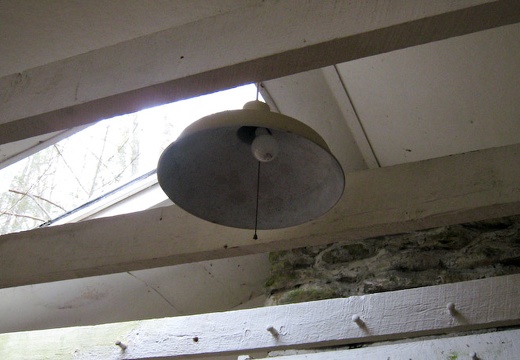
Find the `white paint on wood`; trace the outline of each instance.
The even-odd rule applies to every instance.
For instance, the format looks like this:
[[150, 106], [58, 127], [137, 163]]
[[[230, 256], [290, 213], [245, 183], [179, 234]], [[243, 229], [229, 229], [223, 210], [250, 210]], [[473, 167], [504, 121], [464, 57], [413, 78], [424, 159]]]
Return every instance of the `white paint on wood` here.
[[520, 142], [520, 95], [518, 83], [520, 64], [520, 23], [495, 29], [413, 47], [337, 65], [339, 73], [349, 92], [367, 136], [382, 167], [516, 143]]
[[367, 169], [366, 165], [357, 143], [345, 121], [339, 105], [334, 98], [334, 92], [338, 90], [330, 87], [322, 71], [319, 69], [263, 82], [264, 87], [277, 105], [278, 109], [281, 113], [295, 118], [316, 130], [323, 138], [333, 154], [341, 165], [345, 173]]
[[271, 79], [359, 58], [517, 22], [520, 20], [520, 4], [513, 0], [495, 1], [489, 0], [439, 1], [375, 0], [355, 2], [345, 0], [332, 2], [267, 1], [259, 6], [247, 7], [90, 52], [2, 78], [0, 82], [2, 111], [0, 115], [0, 143], [6, 143], [33, 136], [100, 120], [104, 118], [247, 83]]
[[252, 231], [219, 226], [197, 218], [174, 206], [128, 214], [0, 236], [0, 286], [4, 287], [120, 272], [287, 249], [417, 230], [445, 225], [512, 215], [520, 213], [520, 144], [485, 150], [453, 156], [347, 174], [345, 193], [337, 206], [321, 218], [300, 226], [280, 230], [260, 231], [258, 240], [252, 240]]
[[[193, 356], [212, 358], [217, 355], [232, 354], [243, 354], [255, 351], [291, 348], [304, 348], [409, 338], [413, 337], [520, 324], [520, 308], [517, 303], [520, 293], [520, 275], [505, 276], [467, 282], [361, 296], [255, 309], [93, 326], [6, 334], [0, 335], [0, 358], [5, 359], [98, 359], [148, 359], [157, 357], [171, 359]], [[445, 307], [448, 302], [456, 303], [457, 315], [451, 316]], [[358, 314], [363, 320], [363, 327], [352, 321], [352, 314]], [[127, 346], [124, 350], [116, 344], [117, 340]], [[273, 327], [278, 335], [274, 336], [268, 327]]]
[[348, 360], [369, 359], [412, 360], [431, 359], [453, 359], [468, 360], [477, 359], [486, 360], [490, 359], [497, 360], [508, 360], [517, 359], [520, 352], [520, 330], [516, 329], [496, 332], [436, 339], [422, 340], [412, 340], [408, 342], [401, 342], [394, 344], [376, 345], [363, 348], [344, 350], [339, 349], [312, 353], [270, 357], [262, 360]]
[[121, 322], [137, 319], [148, 319], [260, 307], [264, 304], [263, 286], [269, 274], [269, 262], [266, 255], [260, 254], [152, 269], [32, 285], [0, 289], [0, 333], [41, 330], [45, 329]]
[[68, 130], [51, 133], [26, 139], [11, 143], [0, 145], [0, 170], [7, 167], [40, 151], [64, 139], [69, 137], [78, 132], [83, 130], [91, 124], [77, 127]]
[[380, 166], [361, 122], [352, 102], [344, 83], [338, 73], [336, 66], [332, 66], [321, 69], [328, 84], [332, 91], [332, 95], [335, 99], [346, 123], [363, 157], [368, 168], [372, 169]]
[[0, 68], [0, 77], [63, 59], [72, 57], [125, 41], [227, 12], [260, 3], [264, 0], [222, 0], [216, 1], [200, 0], [178, 1], [142, 1], [112, 0], [102, 3], [102, 11], [100, 11], [100, 3], [93, 1], [76, 1], [59, 0], [55, 1], [14, 1], [2, 2], [2, 10], [0, 14], [0, 22], [2, 29]]

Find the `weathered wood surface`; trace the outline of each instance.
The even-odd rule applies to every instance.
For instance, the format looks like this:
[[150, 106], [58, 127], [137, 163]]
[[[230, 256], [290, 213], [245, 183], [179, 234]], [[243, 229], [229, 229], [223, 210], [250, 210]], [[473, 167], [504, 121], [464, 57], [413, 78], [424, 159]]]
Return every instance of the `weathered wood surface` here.
[[[346, 298], [228, 312], [92, 326], [6, 334], [0, 335], [0, 359], [108, 359], [146, 359], [155, 358], [174, 359], [192, 356], [207, 358], [227, 354], [246, 354], [253, 351], [295, 348], [305, 348], [355, 343], [361, 343], [413, 337], [520, 324], [520, 308], [518, 304], [520, 293], [520, 274], [466, 282]], [[124, 351], [114, 344], [119, 340], [127, 347]], [[454, 303], [454, 311], [448, 311], [448, 303]], [[353, 321], [353, 315], [359, 316], [360, 322]]]
[[[436, 339], [412, 341], [394, 344], [378, 345], [364, 348], [313, 353], [288, 355], [275, 357], [276, 360], [347, 360], [370, 359], [412, 360], [431, 359], [465, 359], [469, 360], [480, 359], [507, 360], [518, 359], [520, 352], [520, 329], [461, 336]], [[273, 356], [268, 359], [273, 360]]]
[[520, 144], [447, 157], [347, 174], [345, 194], [337, 206], [326, 215], [314, 221], [297, 227], [259, 232], [259, 240], [252, 240], [252, 231], [219, 226], [197, 218], [174, 206], [163, 208], [0, 236], [0, 287], [5, 287], [113, 273], [257, 253], [364, 238], [388, 234], [407, 232], [449, 224], [454, 224], [511, 215], [520, 214]]
[[262, 81], [351, 60], [505, 25], [520, 22], [520, 2], [513, 0], [414, 1], [400, 0], [334, 1], [266, 1], [262, 5], [248, 7], [132, 40], [1, 78], [0, 144], [93, 122], [106, 118], [251, 82]]

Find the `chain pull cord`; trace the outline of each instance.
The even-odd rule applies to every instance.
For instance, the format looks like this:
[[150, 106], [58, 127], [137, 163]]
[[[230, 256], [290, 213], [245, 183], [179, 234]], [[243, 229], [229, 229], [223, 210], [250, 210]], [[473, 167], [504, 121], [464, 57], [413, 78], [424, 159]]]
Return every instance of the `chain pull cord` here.
[[257, 181], [256, 202], [255, 219], [255, 223], [254, 234], [253, 239], [256, 240], [258, 239], [257, 232], [258, 218], [259, 198], [260, 178], [260, 169], [261, 163], [262, 162], [258, 161]]
[[[258, 218], [259, 198], [260, 177], [260, 167], [261, 163], [262, 162], [258, 161], [257, 182], [256, 202], [255, 219], [255, 223], [254, 234], [253, 239], [256, 240], [258, 239], [257, 232]], [[259, 99], [259, 95], [261, 83], [259, 82], [257, 83], [256, 84], [256, 101], [260, 100]]]

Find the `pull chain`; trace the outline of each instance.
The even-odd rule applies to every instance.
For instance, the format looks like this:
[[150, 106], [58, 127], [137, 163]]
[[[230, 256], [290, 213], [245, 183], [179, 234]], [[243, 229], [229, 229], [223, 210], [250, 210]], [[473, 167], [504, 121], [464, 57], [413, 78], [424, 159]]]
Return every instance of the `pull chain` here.
[[[258, 161], [257, 180], [256, 204], [255, 215], [255, 221], [254, 234], [253, 239], [256, 240], [258, 239], [257, 232], [258, 218], [259, 198], [260, 177], [260, 169], [261, 163], [262, 162]], [[260, 83], [259, 81], [256, 85], [256, 98], [257, 102], [259, 99]]]
[[255, 226], [253, 239], [256, 240], [258, 239], [257, 232], [258, 218], [259, 198], [260, 175], [260, 167], [261, 163], [262, 162], [258, 161], [257, 181], [256, 203], [255, 218]]

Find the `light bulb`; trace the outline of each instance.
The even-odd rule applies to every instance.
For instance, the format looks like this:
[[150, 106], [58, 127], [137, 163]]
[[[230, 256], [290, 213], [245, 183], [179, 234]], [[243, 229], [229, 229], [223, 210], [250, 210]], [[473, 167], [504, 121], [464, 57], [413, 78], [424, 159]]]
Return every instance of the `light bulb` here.
[[279, 147], [278, 143], [274, 137], [264, 128], [258, 128], [255, 132], [256, 136], [251, 145], [251, 149], [254, 156], [258, 161], [263, 162], [269, 162], [275, 159], [279, 152]]

